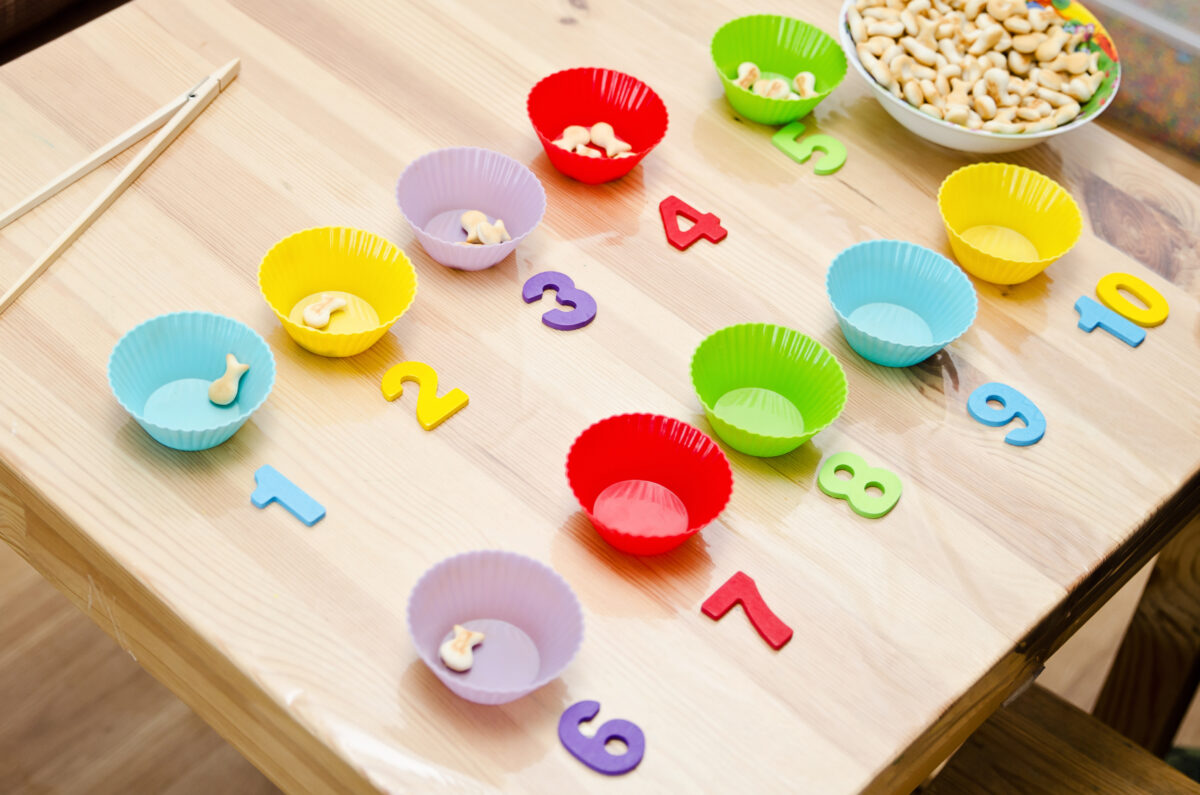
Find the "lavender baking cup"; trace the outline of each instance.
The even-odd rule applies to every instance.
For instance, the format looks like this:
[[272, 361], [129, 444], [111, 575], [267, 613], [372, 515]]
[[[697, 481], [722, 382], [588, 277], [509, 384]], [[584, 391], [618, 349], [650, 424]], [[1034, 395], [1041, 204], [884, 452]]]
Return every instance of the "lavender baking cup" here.
[[[411, 162], [400, 176], [396, 189], [399, 208], [426, 252], [441, 265], [462, 270], [481, 270], [493, 266], [509, 255], [540, 223], [546, 207], [545, 192], [539, 180], [527, 167], [500, 153], [474, 147], [459, 147], [432, 151]], [[492, 245], [468, 245], [459, 219], [466, 210], [477, 210], [487, 215], [490, 224], [503, 219], [511, 240]]]
[[846, 340], [860, 356], [878, 364], [891, 367], [908, 367], [928, 358], [965, 333], [973, 322], [977, 311], [976, 293], [969, 279], [955, 264], [934, 251], [909, 242], [890, 240], [872, 240], [849, 246], [835, 258], [826, 275], [827, 292]]
[[[212, 313], [196, 311], [164, 314], [139, 324], [122, 336], [112, 351], [108, 364], [108, 382], [119, 404], [159, 443], [180, 451], [197, 451], [212, 448], [229, 439], [264, 402], [275, 384], [275, 362], [269, 346], [255, 331], [234, 319]], [[230, 353], [251, 367], [241, 378], [236, 399], [228, 406], [218, 406], [208, 401], [208, 385], [225, 372], [225, 356]]]
[[[540, 562], [512, 552], [496, 550], [478, 550], [457, 555], [438, 562], [419, 579], [409, 597], [407, 612], [410, 635], [421, 661], [455, 694], [474, 703], [490, 705], [507, 703], [523, 697], [558, 677], [578, 652], [582, 642], [584, 626], [581, 607], [572, 589], [558, 573]], [[453, 635], [452, 627], [457, 624], [486, 635], [482, 643], [474, 648], [474, 661], [469, 671], [457, 672], [444, 665], [439, 655], [439, 646]]]

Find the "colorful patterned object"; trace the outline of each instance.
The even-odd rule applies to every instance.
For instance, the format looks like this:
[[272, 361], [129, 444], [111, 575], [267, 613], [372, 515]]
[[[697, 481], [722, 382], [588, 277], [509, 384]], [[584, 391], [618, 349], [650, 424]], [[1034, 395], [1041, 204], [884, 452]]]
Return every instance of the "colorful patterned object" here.
[[1068, 33], [1074, 33], [1082, 29], [1084, 36], [1084, 46], [1091, 51], [1101, 51], [1099, 66], [1106, 76], [1100, 87], [1088, 102], [1082, 106], [1078, 119], [1082, 120], [1095, 115], [1110, 102], [1121, 80], [1121, 63], [1114, 43], [1106, 28], [1089, 10], [1080, 3], [1073, 0], [1027, 0], [1027, 5], [1032, 8], [1051, 8], [1064, 20], [1063, 27]]

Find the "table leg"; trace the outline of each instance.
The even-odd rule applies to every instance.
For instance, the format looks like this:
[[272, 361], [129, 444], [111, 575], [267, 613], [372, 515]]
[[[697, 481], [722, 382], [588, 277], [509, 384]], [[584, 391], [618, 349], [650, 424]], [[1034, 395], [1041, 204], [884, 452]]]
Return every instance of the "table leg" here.
[[1099, 719], [1160, 757], [1170, 750], [1175, 735], [1200, 682], [1200, 516], [1196, 516], [1162, 549], [1092, 714]]

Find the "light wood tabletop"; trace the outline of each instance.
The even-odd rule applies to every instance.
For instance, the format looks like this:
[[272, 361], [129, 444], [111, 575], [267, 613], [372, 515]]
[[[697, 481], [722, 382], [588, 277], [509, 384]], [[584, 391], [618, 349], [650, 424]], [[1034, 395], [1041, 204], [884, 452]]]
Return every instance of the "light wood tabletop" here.
[[[824, 292], [825, 268], [843, 247], [877, 237], [913, 240], [950, 255], [934, 196], [943, 177], [975, 158], [924, 145], [890, 119], [853, 73], [815, 112], [814, 127], [845, 142], [850, 159], [835, 176], [818, 177], [771, 146], [769, 129], [733, 117], [709, 58], [710, 35], [746, 4], [603, 0], [413, 3], [384, 0], [137, 0], [0, 69], [0, 206], [9, 206], [230, 58], [242, 58], [242, 74], [0, 319], [0, 536], [286, 791], [608, 791], [901, 792], [921, 781], [1197, 509], [1200, 460], [1200, 189], [1096, 124], [1004, 160], [1035, 168], [1066, 186], [1084, 210], [1084, 234], [1072, 252], [1029, 283], [1006, 289], [976, 281], [980, 310], [971, 331], [931, 361], [899, 371], [866, 363], [846, 345]], [[568, 490], [563, 463], [574, 436], [601, 417], [634, 410], [668, 414], [709, 430], [688, 378], [692, 350], [712, 330], [743, 321], [783, 323], [817, 337], [841, 360], [850, 398], [839, 420], [794, 454], [761, 460], [728, 451], [736, 482], [730, 506], [699, 536], [661, 558], [626, 557], [600, 540]], [[474, 548], [506, 548], [547, 562], [575, 588], [587, 622], [582, 650], [557, 681], [508, 706], [480, 707], [453, 696], [418, 659], [406, 631], [405, 602], [418, 576], [439, 559]], [[120, 407], [106, 384], [106, 360], [120, 335], [149, 316], [191, 308], [227, 314], [252, 326], [271, 344], [279, 373], [271, 398], [227, 444], [183, 454], [157, 445]], [[321, 359], [290, 340], [257, 291], [257, 263], [277, 239], [322, 224], [362, 227], [390, 238], [412, 257], [420, 280], [414, 306], [371, 350], [350, 359]], [[441, 268], [422, 251], [394, 203], [395, 180], [406, 164], [429, 149], [481, 145], [526, 162], [546, 187], [544, 223], [499, 266], [473, 274]], [[613, 67], [642, 78], [663, 97], [671, 117], [665, 141], [625, 178], [599, 187], [572, 182], [551, 167], [525, 115], [526, 93], [543, 75], [580, 64]], [[1073, 304], [1113, 270], [1138, 274], [1168, 297], [1172, 315], [1138, 348], [1077, 328]], [[628, 718], [646, 733], [646, 759], [632, 774], [611, 779], [589, 771], [560, 746], [555, 727], [564, 708], [586, 698], [602, 703], [599, 719]], [[0, 233], [0, 289], [17, 278], [131, 156], [135, 148]], [[845, 450], [899, 475], [904, 497], [884, 519], [866, 520], [816, 487], [819, 462]], [[1018, 449], [966, 414], [967, 395], [991, 380], [1013, 384], [1041, 407], [1050, 428], [1040, 444]], [[392, 404], [379, 394], [382, 373], [404, 359], [423, 360], [471, 404], [431, 433], [416, 424], [414, 389]], [[552, 332], [520, 297], [523, 280], [542, 270], [563, 270], [599, 302], [597, 321], [580, 331]], [[716, 623], [699, 612], [704, 598], [741, 569], [796, 636], [777, 653], [759, 639], [738, 610]], [[272, 464], [327, 506], [329, 516], [309, 529], [278, 506], [252, 507], [255, 469]], [[729, 237], [679, 252], [665, 241], [657, 204], [671, 194], [720, 217]], [[752, 10], [792, 14], [834, 31], [837, 0], [765, 1]]]

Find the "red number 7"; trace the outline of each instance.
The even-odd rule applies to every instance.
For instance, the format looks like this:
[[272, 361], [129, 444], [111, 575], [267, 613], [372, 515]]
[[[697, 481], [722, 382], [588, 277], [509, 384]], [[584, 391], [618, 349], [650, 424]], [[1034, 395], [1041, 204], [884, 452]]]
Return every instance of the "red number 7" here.
[[717, 621], [728, 612], [736, 603], [741, 603], [744, 611], [751, 623], [763, 639], [774, 649], [781, 649], [793, 636], [793, 630], [774, 614], [762, 598], [753, 579], [740, 571], [732, 576], [701, 605], [702, 613]]

